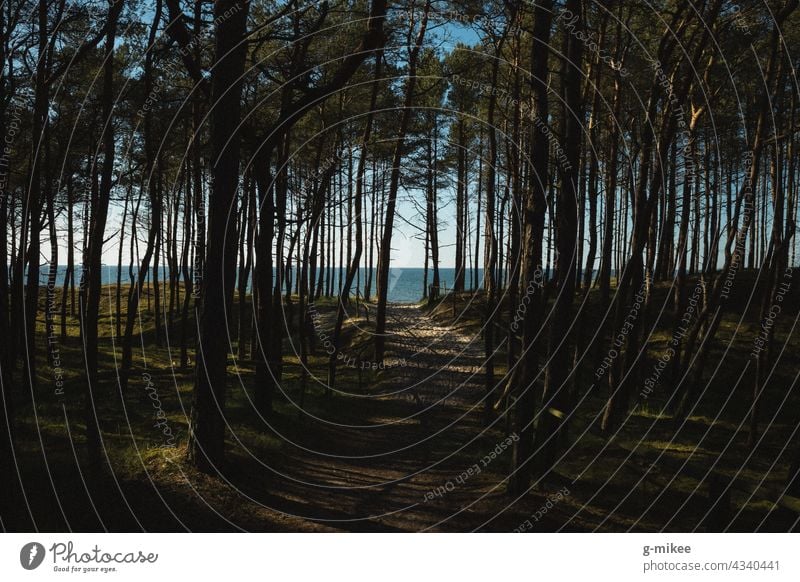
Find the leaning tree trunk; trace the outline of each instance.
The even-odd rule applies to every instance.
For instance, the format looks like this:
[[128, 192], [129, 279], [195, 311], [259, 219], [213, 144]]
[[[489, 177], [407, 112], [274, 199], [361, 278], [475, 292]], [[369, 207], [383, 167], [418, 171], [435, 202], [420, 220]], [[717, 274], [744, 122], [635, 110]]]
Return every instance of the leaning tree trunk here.
[[378, 262], [377, 291], [378, 299], [376, 313], [375, 344], [375, 360], [383, 363], [385, 352], [386, 315], [388, 294], [389, 272], [391, 257], [391, 245], [396, 204], [400, 181], [401, 164], [412, 114], [418, 59], [426, 32], [431, 1], [426, 0], [419, 31], [408, 59], [408, 74], [401, 119], [394, 150], [388, 196]]
[[[155, 251], [161, 222], [162, 208], [162, 198], [159, 180], [155, 180], [154, 173], [160, 174], [162, 170], [157, 160], [156, 148], [157, 136], [154, 135], [152, 107], [146, 106], [143, 111], [144, 119], [143, 125], [145, 161], [144, 171], [151, 208], [151, 216], [145, 252], [140, 264], [136, 282], [132, 281], [127, 303], [125, 328], [121, 338], [122, 352], [119, 374], [120, 390], [126, 393], [132, 361], [132, 351], [133, 333], [138, 314], [139, 303], [149, 269], [150, 262]], [[143, 73], [145, 94], [149, 95], [152, 91], [153, 79], [153, 61], [152, 50], [146, 53]], [[161, 0], [156, 3], [155, 13], [149, 36], [149, 46], [152, 46], [156, 39], [157, 28], [160, 24]], [[156, 325], [158, 325], [158, 314], [156, 314]], [[155, 269], [153, 275], [157, 276]]]
[[[730, 288], [736, 275], [744, 262], [744, 246], [748, 233], [752, 230], [755, 205], [755, 190], [758, 180], [758, 173], [769, 124], [768, 118], [772, 113], [772, 107], [768, 92], [775, 85], [778, 74], [778, 59], [782, 57], [777, 50], [782, 24], [800, 4], [800, 0], [788, 0], [781, 11], [776, 15], [775, 24], [770, 41], [770, 56], [766, 70], [765, 89], [760, 98], [753, 140], [748, 156], [749, 168], [740, 189], [731, 229], [725, 252], [726, 260], [708, 295], [707, 300], [696, 321], [690, 330], [683, 352], [683, 366], [675, 375], [684, 381], [677, 387], [682, 395], [675, 415], [676, 423], [685, 419], [697, 401], [701, 385], [704, 363], [729, 302]], [[741, 231], [737, 229], [740, 211], [744, 210]], [[695, 354], [695, 344], [700, 346]]]
[[333, 341], [334, 351], [330, 355], [328, 366], [328, 375], [327, 390], [335, 390], [338, 354], [340, 349], [341, 334], [345, 313], [345, 302], [349, 296], [353, 281], [358, 270], [363, 250], [362, 215], [368, 146], [371, 138], [373, 125], [374, 113], [376, 107], [382, 72], [383, 51], [378, 49], [375, 54], [375, 75], [371, 94], [369, 111], [367, 115], [362, 141], [356, 176], [354, 203], [355, 209], [353, 220], [355, 232], [355, 245], [344, 283], [340, 291], [336, 319], [333, 334]]
[[[256, 275], [259, 280], [257, 291], [259, 299], [257, 331], [265, 351], [256, 367], [257, 398], [264, 398], [260, 405], [257, 400], [256, 406], [268, 411], [271, 407], [272, 390], [276, 381], [280, 379], [282, 371], [282, 329], [272, 329], [273, 316], [282, 311], [281, 285], [285, 282], [287, 304], [290, 300], [292, 240], [284, 256], [284, 242], [286, 230], [286, 201], [288, 184], [284, 172], [280, 172], [275, 181], [274, 205], [267, 208], [262, 204], [261, 212], [268, 212], [271, 220], [273, 213], [277, 224], [277, 275], [274, 288], [266, 289], [261, 285], [271, 279], [271, 267], [263, 267], [267, 263], [271, 264], [273, 225], [260, 225], [256, 253]], [[288, 134], [294, 124], [298, 122], [311, 106], [337, 92], [352, 76], [367, 56], [382, 43], [384, 22], [386, 14], [386, 0], [372, 0], [367, 27], [359, 45], [343, 61], [330, 83], [309, 92], [294, 103], [282, 97], [281, 114], [276, 122], [268, 128], [264, 135], [268, 136], [258, 144], [258, 154], [263, 160], [255, 162], [256, 181], [258, 187], [260, 171], [262, 184], [268, 184], [269, 164], [270, 155], [278, 143], [283, 140], [282, 160], [288, 157], [289, 138]], [[259, 197], [265, 196], [265, 203], [273, 204], [272, 198], [266, 191], [265, 186], [259, 189]], [[274, 298], [271, 306], [265, 302], [271, 294]], [[282, 264], [286, 256], [286, 266]]]

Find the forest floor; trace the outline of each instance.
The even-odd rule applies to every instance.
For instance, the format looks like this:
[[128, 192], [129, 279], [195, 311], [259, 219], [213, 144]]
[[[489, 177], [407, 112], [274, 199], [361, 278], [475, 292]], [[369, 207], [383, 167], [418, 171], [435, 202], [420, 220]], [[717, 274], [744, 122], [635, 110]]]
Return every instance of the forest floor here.
[[[547, 502], [548, 490], [541, 488], [513, 506], [505, 493], [504, 473], [510, 462], [512, 441], [497, 422], [487, 428], [482, 424], [484, 393], [481, 363], [483, 350], [478, 338], [437, 320], [421, 306], [400, 304], [389, 306], [386, 366], [373, 376], [379, 380], [344, 389], [344, 383], [315, 410], [306, 410], [300, 429], [285, 434], [277, 425], [272, 427], [284, 445], [266, 460], [253, 450], [235, 449], [231, 459], [230, 486], [238, 492], [223, 512], [251, 516], [242, 527], [262, 529], [274, 519], [292, 529], [334, 531], [458, 531], [489, 530], [510, 531], [520, 526]], [[188, 487], [186, 466], [174, 466], [173, 483], [177, 489]], [[214, 493], [218, 488], [215, 481], [193, 474]], [[551, 530], [556, 523], [549, 518], [540, 522]], [[243, 498], [251, 500], [245, 508], [237, 507]], [[361, 359], [356, 367], [372, 365]], [[357, 357], [343, 354], [345, 361]], [[261, 515], [263, 522], [252, 520]]]
[[[730, 364], [716, 367], [698, 406], [679, 427], [669, 413], [668, 395], [657, 391], [635, 407], [613, 439], [598, 433], [596, 420], [604, 402], [604, 391], [580, 384], [576, 394], [581, 406], [571, 420], [563, 455], [553, 473], [517, 499], [504, 492], [513, 450], [506, 415], [499, 409], [484, 423], [485, 381], [479, 305], [467, 297], [433, 306], [396, 304], [389, 308], [386, 366], [380, 367], [368, 361], [374, 304], [366, 304], [367, 314], [350, 319], [334, 392], [324, 390], [328, 360], [324, 340], [334, 315], [333, 301], [320, 301], [307, 375], [300, 369], [296, 338], [288, 338], [281, 392], [271, 419], [260, 418], [251, 407], [253, 361], [233, 359], [229, 368], [227, 465], [218, 477], [200, 474], [184, 459], [193, 370], [176, 367], [176, 347], [155, 347], [152, 316], [142, 310], [142, 358], [137, 356], [128, 393], [120, 396], [116, 381], [117, 349], [109, 307], [103, 320], [101, 385], [95, 402], [109, 464], [105, 469], [86, 467], [81, 354], [76, 322], [70, 321], [69, 337], [59, 343], [65, 394], [53, 397], [52, 370], [42, 352], [35, 407], [26, 406], [20, 390], [17, 423], [18, 463], [26, 492], [17, 505], [20, 516], [2, 527], [14, 530], [75, 531], [515, 531], [710, 531], [785, 531], [798, 528], [800, 500], [785, 493], [788, 468], [797, 445], [795, 371], [800, 365], [800, 345], [792, 330], [799, 310], [795, 300], [786, 304], [775, 333], [782, 357], [763, 395], [763, 431], [754, 447], [747, 443], [746, 425], [752, 370]], [[717, 346], [709, 354], [713, 361], [745, 362], [759, 325], [751, 309], [744, 308], [722, 324]], [[654, 363], [671, 327], [668, 319], [652, 325], [649, 366]], [[505, 354], [497, 352], [496, 379], [504, 375]], [[177, 447], [165, 447], [164, 425], [175, 435]], [[157, 408], [165, 421], [157, 427], [152, 420]], [[590, 318], [585, 329], [597, 329]]]

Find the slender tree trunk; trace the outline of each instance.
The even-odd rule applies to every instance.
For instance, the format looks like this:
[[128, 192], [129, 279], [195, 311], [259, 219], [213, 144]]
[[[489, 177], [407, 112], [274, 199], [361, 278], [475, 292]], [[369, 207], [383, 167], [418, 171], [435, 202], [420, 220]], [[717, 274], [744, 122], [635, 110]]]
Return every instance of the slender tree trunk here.
[[[698, 318], [688, 333], [683, 355], [683, 367], [675, 376], [684, 379], [678, 389], [682, 394], [675, 418], [679, 422], [687, 416], [691, 408], [696, 404], [701, 384], [705, 360], [728, 304], [730, 288], [737, 273], [744, 263], [744, 244], [754, 221], [755, 193], [763, 148], [772, 107], [767, 92], [779, 82], [778, 65], [778, 41], [782, 24], [800, 4], [799, 0], [789, 0], [775, 17], [775, 24], [770, 39], [770, 55], [766, 70], [765, 90], [759, 97], [758, 112], [752, 144], [747, 155], [747, 173], [740, 189], [734, 218], [731, 222], [730, 235], [725, 249], [726, 261], [714, 282]], [[739, 215], [743, 210], [743, 218], [741, 231], [738, 226]], [[698, 341], [700, 347], [695, 354], [694, 350]], [[693, 361], [692, 370], [687, 369]]]
[[353, 218], [353, 227], [355, 231], [355, 244], [345, 280], [340, 293], [333, 336], [334, 351], [330, 355], [328, 365], [328, 375], [327, 390], [335, 390], [338, 355], [341, 348], [341, 332], [345, 315], [345, 300], [349, 295], [355, 275], [359, 267], [363, 250], [362, 217], [368, 147], [371, 139], [375, 109], [379, 92], [382, 73], [383, 52], [381, 47], [375, 54], [375, 69], [371, 95], [369, 112], [366, 119], [356, 173], [354, 204], [355, 210]]
[[[17, 527], [15, 516], [18, 490], [13, 467], [15, 452], [14, 432], [15, 414], [10, 386], [11, 374], [8, 342], [3, 340], [0, 344], [0, 428], [0, 485], [3, 493], [0, 497], [0, 518], [7, 532]], [[13, 246], [13, 214], [9, 225], [9, 206], [8, 201], [11, 196], [8, 185], [8, 161], [4, 155], [0, 160], [0, 214], [0, 232], [4, 238], [0, 244], [0, 337], [8, 338], [9, 328], [9, 262], [8, 247], [7, 243], [10, 236]], [[5, 63], [6, 55], [5, 50], [11, 31], [7, 29], [5, 14], [0, 6], [0, 32], [3, 36], [0, 40], [0, 63]], [[0, 111], [0, 135], [6, 135], [8, 108], [3, 105]]]
[[103, 161], [98, 196], [93, 202], [91, 228], [88, 234], [88, 244], [83, 266], [81, 290], [81, 334], [84, 346], [85, 365], [88, 372], [86, 397], [84, 403], [85, 420], [87, 428], [87, 445], [90, 464], [97, 465], [101, 464], [101, 438], [96, 406], [96, 397], [99, 379], [98, 362], [98, 326], [99, 308], [102, 289], [102, 251], [112, 186], [115, 150], [113, 121], [114, 103], [114, 56], [117, 22], [124, 2], [122, 1], [109, 7], [109, 25], [106, 33], [102, 88], [102, 117], [104, 128], [102, 133]]
[[481, 215], [482, 193], [483, 183], [482, 179], [483, 173], [483, 125], [481, 125], [478, 148], [478, 159], [479, 161], [477, 187], [476, 223], [474, 253], [473, 266], [473, 289], [477, 291], [479, 288], [479, 257], [481, 233]]
[[[143, 112], [143, 125], [145, 158], [144, 177], [149, 198], [151, 214], [146, 247], [135, 280], [131, 277], [126, 313], [126, 322], [124, 332], [121, 337], [122, 351], [119, 372], [120, 391], [126, 393], [132, 363], [133, 335], [134, 327], [139, 315], [138, 311], [140, 299], [145, 287], [145, 283], [153, 254], [157, 252], [157, 241], [161, 224], [162, 200], [159, 181], [155, 175], [161, 172], [156, 151], [157, 137], [154, 133], [153, 124], [153, 110], [148, 107]], [[153, 55], [149, 50], [145, 57], [143, 77], [145, 94], [152, 92], [153, 79]], [[156, 9], [149, 37], [150, 44], [154, 43], [159, 25], [162, 5], [160, 0], [156, 3]], [[132, 238], [136, 238], [135, 230], [132, 230]], [[158, 330], [158, 314], [156, 314], [156, 325]], [[131, 225], [137, 224], [135, 216]]]
[[[512, 411], [512, 425], [519, 438], [515, 441], [512, 456], [513, 472], [508, 484], [509, 492], [514, 495], [523, 494], [529, 486], [534, 435], [534, 423], [537, 393], [535, 385], [539, 372], [539, 360], [534, 346], [539, 327], [542, 298], [542, 260], [544, 224], [547, 205], [546, 192], [548, 184], [549, 140], [534, 124], [530, 124], [529, 155], [532, 164], [531, 175], [525, 196], [523, 214], [523, 279], [525, 286], [523, 291], [529, 298], [522, 322], [522, 334], [518, 381], [512, 379], [515, 396]], [[549, 115], [547, 76], [553, 5], [552, 0], [537, 2], [534, 9], [533, 40], [531, 50], [531, 84], [535, 109], [533, 113], [542, 123], [546, 123]], [[511, 331], [516, 332], [512, 322]]]
[[73, 219], [74, 215], [74, 202], [72, 182], [71, 177], [68, 177], [66, 187], [67, 237], [67, 261], [63, 284], [61, 303], [61, 338], [66, 340], [67, 334], [67, 328], [66, 321], [68, 296], [72, 290], [73, 304], [72, 315], [74, 315], [74, 234], [74, 223]]
[[127, 219], [129, 203], [132, 195], [132, 183], [126, 191], [122, 219], [120, 224], [119, 245], [117, 261], [117, 270], [115, 296], [115, 316], [116, 338], [120, 339], [122, 332], [121, 292], [122, 274], [122, 263], [124, 250], [125, 232], [125, 227]]
[[428, 296], [428, 301], [435, 301], [440, 296], [439, 246], [438, 237], [436, 173], [436, 153], [432, 139], [428, 139], [427, 144], [427, 166], [426, 173], [427, 177], [426, 190], [426, 226], [427, 232], [426, 236], [429, 243], [432, 272], [432, 293]]
[[465, 123], [463, 116], [458, 116], [456, 133], [458, 138], [457, 152], [456, 217], [455, 275], [453, 286], [454, 292], [463, 292], [465, 284], [465, 240], [466, 236], [465, 225], [466, 185], [465, 177], [466, 155], [465, 132], [464, 127]]
[[[546, 372], [541, 415], [536, 433], [536, 446], [542, 449], [536, 463], [537, 471], [545, 475], [554, 467], [557, 452], [561, 444], [560, 437], [569, 415], [567, 385], [570, 374], [569, 328], [572, 323], [572, 308], [576, 277], [576, 242], [582, 132], [581, 80], [582, 44], [574, 34], [565, 35], [564, 48], [565, 58], [562, 63], [563, 93], [562, 124], [565, 138], [564, 148], [566, 163], [561, 169], [561, 186], [558, 193], [557, 226], [557, 247], [556, 282], [558, 292], [553, 309], [549, 338], [549, 356]], [[581, 0], [567, 0], [566, 8], [573, 13], [576, 30], [580, 32], [583, 27]]]
[[[489, 97], [487, 121], [489, 151], [486, 167], [486, 185], [483, 281], [485, 299], [483, 319], [484, 351], [484, 387], [485, 391], [484, 412], [484, 423], [488, 425], [492, 411], [492, 393], [495, 383], [494, 373], [495, 355], [495, 324], [493, 316], [496, 300], [496, 270], [498, 255], [498, 241], [495, 233], [496, 195], [496, 168], [498, 156], [497, 135], [495, 127], [496, 95], [493, 91]], [[500, 58], [493, 60], [491, 85], [496, 88], [498, 81]], [[501, 54], [505, 33], [499, 42], [495, 52]]]
[[194, 170], [191, 163], [187, 159], [186, 168], [183, 226], [183, 247], [181, 259], [181, 270], [184, 287], [184, 296], [181, 311], [180, 350], [180, 369], [185, 370], [188, 366], [188, 323], [189, 310], [193, 293], [193, 283], [191, 269], [191, 251], [193, 239], [193, 193], [192, 178]]
[[156, 160], [156, 195], [159, 200], [159, 210], [157, 218], [153, 215], [151, 227], [155, 229], [155, 236], [153, 252], [152, 285], [153, 305], [154, 311], [153, 315], [156, 345], [161, 346], [163, 337], [162, 326], [161, 299], [161, 286], [160, 284], [161, 274], [160, 258], [161, 260], [163, 238], [162, 231], [162, 217], [164, 201], [162, 185], [162, 179], [163, 171], [160, 154]]
[[[49, 42], [48, 21], [48, 1], [40, 0], [38, 7], [38, 55], [36, 71], [32, 132], [35, 153], [31, 161], [27, 194], [23, 207], [22, 230], [20, 242], [20, 252], [26, 254], [19, 263], [24, 264], [27, 257], [28, 268], [24, 296], [25, 300], [23, 337], [25, 349], [24, 360], [24, 383], [31, 391], [35, 390], [37, 383], [36, 352], [36, 319], [38, 314], [40, 266], [40, 234], [42, 219], [41, 189], [43, 161], [39, 152], [45, 140], [45, 130], [48, 124], [47, 115], [49, 95], [49, 86], [46, 80], [48, 73], [47, 47]], [[22, 286], [22, 272], [20, 271], [18, 281]]]
[[[378, 300], [376, 316], [375, 341], [375, 360], [383, 363], [385, 353], [386, 317], [391, 249], [395, 211], [400, 182], [401, 165], [408, 131], [411, 119], [414, 94], [417, 79], [416, 75], [418, 58], [426, 32], [430, 7], [430, 0], [426, 0], [417, 36], [408, 58], [408, 73], [403, 107], [394, 150], [390, 182], [378, 263], [377, 290]], [[409, 44], [413, 31], [409, 30]]]
[[248, 333], [247, 324], [252, 318], [247, 309], [246, 300], [248, 285], [252, 264], [255, 224], [256, 196], [254, 180], [250, 180], [246, 198], [242, 205], [242, 233], [246, 233], [246, 237], [241, 235], [243, 260], [240, 259], [238, 293], [239, 311], [238, 340], [238, 359], [245, 359]]

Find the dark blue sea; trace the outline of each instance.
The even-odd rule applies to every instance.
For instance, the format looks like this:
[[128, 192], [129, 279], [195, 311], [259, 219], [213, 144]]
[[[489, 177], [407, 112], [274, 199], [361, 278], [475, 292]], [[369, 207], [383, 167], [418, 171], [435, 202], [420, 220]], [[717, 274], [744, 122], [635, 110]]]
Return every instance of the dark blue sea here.
[[[396, 267], [390, 269], [390, 278], [388, 294], [389, 301], [411, 303], [419, 301], [423, 296], [424, 268], [404, 268]], [[452, 288], [455, 275], [455, 268], [440, 268], [440, 286], [443, 291]], [[104, 265], [102, 272], [103, 284], [115, 284], [117, 280], [117, 266]], [[58, 287], [63, 286], [66, 267], [58, 266], [54, 284]], [[344, 271], [337, 268], [332, 273], [334, 284], [334, 294], [338, 289], [340, 275], [344, 279]], [[465, 288], [473, 288], [474, 275], [472, 269], [467, 269], [465, 275]], [[47, 285], [49, 274], [47, 265], [42, 265], [41, 270], [41, 285]], [[128, 266], [122, 266], [121, 284], [126, 285], [130, 282]], [[360, 273], [359, 289], [362, 296], [366, 283], [366, 270], [362, 269]], [[373, 268], [371, 296], [375, 296], [376, 274]], [[76, 284], [80, 282], [81, 267], [76, 267]], [[165, 280], [167, 276], [167, 270], [165, 266], [161, 271], [161, 280]], [[478, 269], [478, 283], [482, 284], [483, 269]], [[432, 284], [432, 271], [428, 272], [428, 284]]]

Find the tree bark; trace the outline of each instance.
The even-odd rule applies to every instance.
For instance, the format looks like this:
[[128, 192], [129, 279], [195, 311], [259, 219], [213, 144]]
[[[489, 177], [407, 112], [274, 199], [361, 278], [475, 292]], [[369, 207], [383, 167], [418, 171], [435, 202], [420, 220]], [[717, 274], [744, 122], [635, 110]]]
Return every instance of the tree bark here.
[[109, 8], [109, 25], [106, 33], [102, 88], [102, 117], [104, 128], [102, 133], [103, 159], [98, 195], [93, 201], [90, 228], [81, 281], [81, 334], [85, 348], [84, 357], [88, 373], [86, 394], [84, 402], [84, 412], [87, 429], [87, 447], [90, 464], [97, 466], [102, 462], [101, 451], [102, 444], [95, 397], [99, 379], [98, 362], [98, 327], [99, 307], [102, 290], [102, 251], [112, 186], [115, 151], [113, 116], [114, 106], [114, 57], [117, 23], [124, 1], [120, 0]]
[[[550, 144], [546, 135], [537, 128], [535, 124], [531, 124], [529, 141], [531, 170], [531, 176], [525, 196], [522, 216], [523, 224], [523, 291], [529, 298], [522, 321], [522, 334], [518, 374], [518, 381], [512, 375], [512, 385], [514, 400], [512, 411], [512, 425], [519, 438], [514, 444], [512, 456], [512, 475], [508, 483], [509, 493], [519, 495], [525, 492], [529, 486], [532, 463], [535, 412], [537, 392], [535, 386], [539, 371], [539, 358], [534, 346], [538, 335], [542, 300], [542, 261], [544, 226], [547, 207], [546, 192], [548, 184], [548, 172]], [[538, 1], [534, 9], [533, 38], [531, 49], [531, 85], [534, 102], [534, 115], [545, 124], [549, 116], [548, 79], [548, 64], [553, 6], [552, 0]], [[511, 331], [516, 332], [512, 322]]]
[[[535, 463], [537, 472], [545, 476], [553, 469], [563, 430], [569, 416], [567, 384], [570, 374], [570, 327], [572, 323], [572, 308], [577, 269], [576, 244], [581, 145], [583, 128], [583, 109], [581, 101], [582, 71], [582, 45], [574, 33], [565, 36], [564, 59], [562, 63], [563, 91], [562, 125], [564, 129], [566, 165], [561, 167], [561, 182], [557, 202], [557, 244], [556, 283], [558, 292], [553, 309], [549, 338], [549, 358], [546, 372], [541, 415], [536, 433], [536, 445], [540, 450]], [[583, 25], [581, 0], [567, 0], [566, 8], [575, 16], [572, 20], [577, 31], [582, 31]]]
[[208, 246], [201, 286], [199, 331], [196, 373], [189, 433], [188, 455], [191, 462], [202, 472], [215, 473], [221, 471], [224, 461], [226, 374], [228, 340], [226, 314], [230, 312], [234, 285], [236, 245], [235, 227], [229, 220], [239, 180], [239, 125], [241, 113], [242, 78], [246, 56], [246, 26], [249, 3], [238, 0], [218, 0], [215, 4], [215, 62], [211, 83], [211, 137], [213, 178], [209, 207], [209, 238], [216, 243]]

